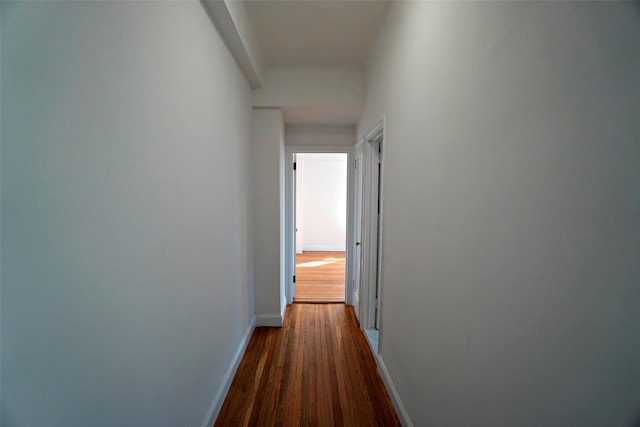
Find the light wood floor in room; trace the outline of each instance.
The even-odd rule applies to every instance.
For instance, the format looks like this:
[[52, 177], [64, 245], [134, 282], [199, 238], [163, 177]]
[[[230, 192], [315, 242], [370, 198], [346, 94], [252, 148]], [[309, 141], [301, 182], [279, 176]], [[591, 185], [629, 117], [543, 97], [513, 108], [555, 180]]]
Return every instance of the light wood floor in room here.
[[306, 251], [296, 255], [296, 294], [294, 302], [344, 302], [345, 282], [345, 252], [335, 252]]
[[377, 370], [375, 361], [364, 336], [358, 325], [353, 308], [342, 304], [293, 304], [287, 308], [283, 328], [257, 328], [252, 336], [214, 426], [401, 426]]

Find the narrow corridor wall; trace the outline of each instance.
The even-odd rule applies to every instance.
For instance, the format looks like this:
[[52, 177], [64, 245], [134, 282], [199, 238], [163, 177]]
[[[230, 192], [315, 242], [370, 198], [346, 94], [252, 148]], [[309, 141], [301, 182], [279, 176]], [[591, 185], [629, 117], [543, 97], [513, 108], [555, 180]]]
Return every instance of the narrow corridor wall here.
[[2, 160], [2, 321], [2, 427], [42, 426], [201, 426], [236, 352], [253, 321], [252, 235], [249, 134], [251, 114], [251, 91], [199, 2], [2, 2]]
[[368, 72], [368, 98], [358, 134], [362, 137], [382, 116], [386, 116], [382, 285], [381, 355], [414, 426], [512, 425], [635, 426], [640, 415], [640, 335], [637, 327], [640, 323], [640, 228], [640, 120], [640, 11], [636, 2], [394, 2], [373, 49]]
[[254, 255], [256, 284], [256, 318], [258, 326], [281, 326], [286, 305], [284, 287], [285, 280], [284, 247], [284, 127], [282, 115], [279, 109], [257, 109], [253, 111], [251, 132], [252, 146], [252, 170], [254, 206], [253, 216], [255, 235]]

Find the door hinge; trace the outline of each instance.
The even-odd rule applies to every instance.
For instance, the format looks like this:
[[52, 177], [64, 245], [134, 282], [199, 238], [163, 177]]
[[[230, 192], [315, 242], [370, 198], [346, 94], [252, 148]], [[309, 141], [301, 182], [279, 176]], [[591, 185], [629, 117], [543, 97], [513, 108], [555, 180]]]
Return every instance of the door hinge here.
[[293, 164], [293, 170], [296, 170], [297, 165], [295, 161]]
[[354, 168], [357, 169], [358, 169], [358, 159], [355, 159], [354, 162]]
[[294, 274], [293, 276], [292, 280], [293, 278], [293, 283], [296, 283], [296, 277]]

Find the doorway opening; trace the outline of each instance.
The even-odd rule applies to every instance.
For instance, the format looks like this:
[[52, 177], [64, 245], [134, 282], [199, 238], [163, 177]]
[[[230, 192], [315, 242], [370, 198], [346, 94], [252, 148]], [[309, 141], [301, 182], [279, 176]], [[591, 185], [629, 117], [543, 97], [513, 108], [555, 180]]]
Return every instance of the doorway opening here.
[[333, 302], [345, 302], [345, 280], [347, 237], [348, 153], [302, 153], [292, 152], [295, 167], [293, 171], [295, 234], [295, 295], [292, 302], [322, 303]]
[[353, 265], [352, 259], [354, 242], [353, 235], [353, 146], [290, 146], [285, 146], [285, 255], [287, 283], [285, 289], [286, 303], [301, 302], [324, 303], [344, 303], [351, 306]]

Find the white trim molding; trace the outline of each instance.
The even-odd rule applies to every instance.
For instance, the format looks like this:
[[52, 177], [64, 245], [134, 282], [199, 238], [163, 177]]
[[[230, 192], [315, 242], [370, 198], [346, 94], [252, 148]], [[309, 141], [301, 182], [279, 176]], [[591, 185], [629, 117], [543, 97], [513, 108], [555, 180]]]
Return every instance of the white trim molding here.
[[413, 427], [413, 424], [400, 397], [383, 360], [381, 355], [379, 353], [375, 356], [379, 371], [386, 389], [390, 397], [399, 419], [401, 423], [404, 427]]
[[[361, 264], [361, 271], [359, 293], [359, 321], [362, 329], [374, 329], [376, 325], [376, 277], [379, 282], [378, 309], [379, 344], [382, 340], [383, 330], [382, 326], [383, 286], [382, 280], [383, 238], [384, 201], [383, 192], [384, 184], [385, 132], [385, 117], [382, 117], [372, 129], [363, 137], [363, 176], [362, 199]], [[376, 147], [376, 142], [382, 137], [382, 151], [379, 157]], [[376, 167], [380, 161], [381, 168]], [[378, 203], [380, 211], [378, 215]]]
[[295, 269], [295, 225], [293, 221], [294, 215], [293, 181], [292, 162], [294, 153], [346, 153], [348, 169], [347, 178], [347, 214], [345, 262], [345, 304], [352, 305], [352, 294], [353, 248], [355, 244], [353, 237], [353, 224], [354, 170], [353, 166], [354, 146], [301, 146], [287, 145], [285, 149], [285, 198], [286, 202], [285, 215], [285, 241], [286, 275], [285, 286], [286, 304], [292, 304], [295, 292], [293, 281], [293, 277]]
[[234, 377], [247, 347], [256, 325], [256, 318], [254, 317], [246, 331], [223, 378], [222, 384], [220, 386], [213, 399], [210, 407], [200, 427], [212, 427], [218, 416], [225, 398], [229, 390]]
[[265, 315], [256, 315], [256, 327], [282, 327], [283, 323], [283, 314], [267, 314]]

